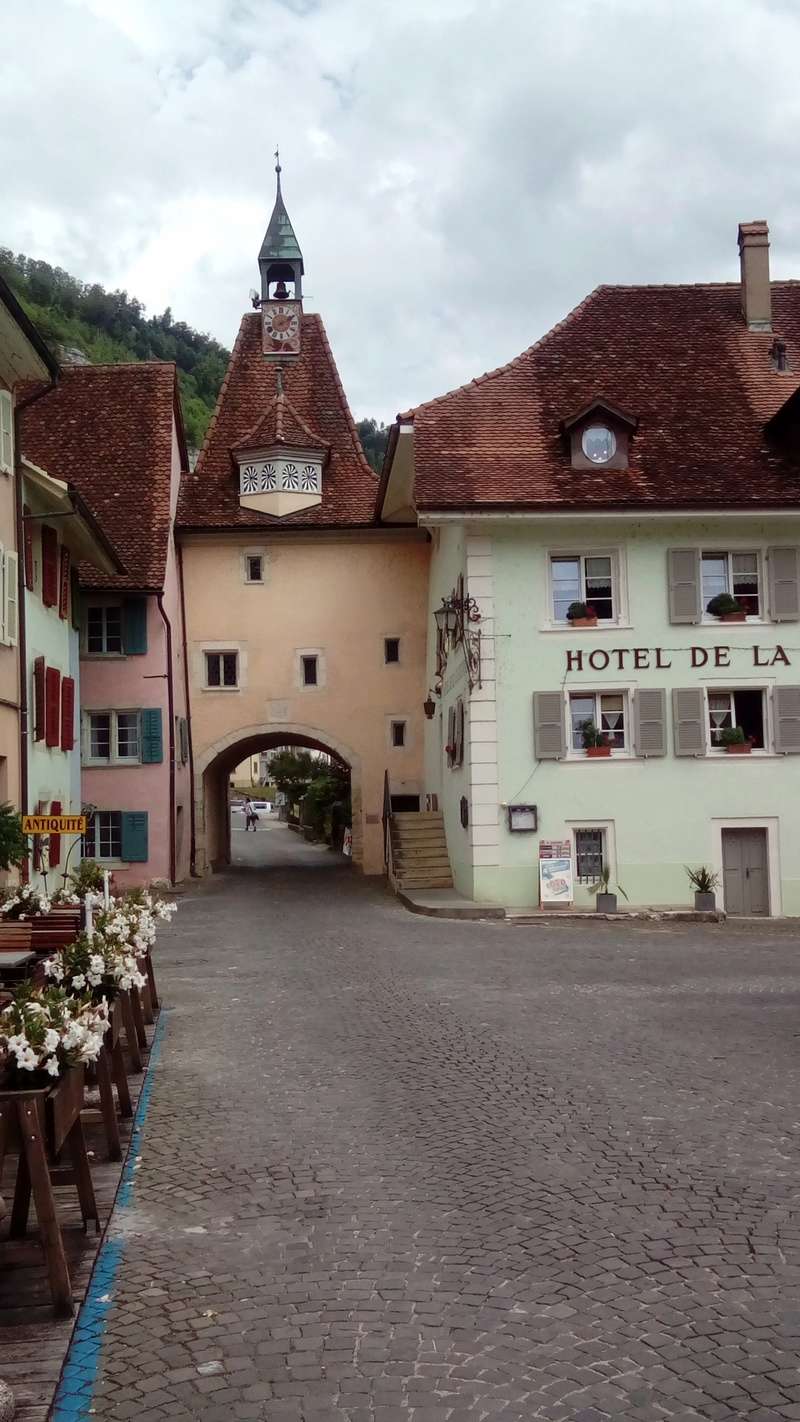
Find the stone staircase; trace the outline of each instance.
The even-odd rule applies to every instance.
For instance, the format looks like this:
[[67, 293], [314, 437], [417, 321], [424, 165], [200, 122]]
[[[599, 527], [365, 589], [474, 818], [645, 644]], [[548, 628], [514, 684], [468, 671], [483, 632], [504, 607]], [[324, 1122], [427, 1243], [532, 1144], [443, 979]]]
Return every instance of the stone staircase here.
[[453, 883], [442, 814], [438, 812], [400, 812], [393, 814], [391, 820], [392, 878], [397, 889], [451, 888]]

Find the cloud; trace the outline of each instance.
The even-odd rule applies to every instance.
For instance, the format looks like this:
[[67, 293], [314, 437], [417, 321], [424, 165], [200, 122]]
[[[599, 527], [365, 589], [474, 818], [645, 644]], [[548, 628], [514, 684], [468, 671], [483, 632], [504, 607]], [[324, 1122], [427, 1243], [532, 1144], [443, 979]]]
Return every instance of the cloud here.
[[0, 87], [0, 161], [5, 180], [1, 242], [112, 287], [120, 286], [231, 344], [256, 275], [256, 257], [275, 193], [272, 150], [281, 141], [285, 198], [305, 256], [307, 305], [322, 312], [354, 410], [383, 418], [513, 357], [600, 282], [736, 279], [736, 222], [759, 215], [771, 221], [774, 273], [800, 276], [800, 186], [794, 152], [800, 105], [795, 75], [800, 12], [786, 0], [562, 0], [558, 7], [532, 0], [185, 0], [5, 0], [4, 52], [14, 56]]

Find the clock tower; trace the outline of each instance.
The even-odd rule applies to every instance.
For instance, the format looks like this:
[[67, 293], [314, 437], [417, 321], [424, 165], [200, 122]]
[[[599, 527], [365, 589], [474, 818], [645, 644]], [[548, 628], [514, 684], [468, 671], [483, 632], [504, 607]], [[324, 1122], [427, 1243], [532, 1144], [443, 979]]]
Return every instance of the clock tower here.
[[301, 354], [301, 335], [303, 258], [283, 201], [281, 189], [281, 169], [278, 150], [276, 150], [277, 193], [274, 208], [258, 257], [261, 281], [261, 297], [254, 297], [254, 306], [260, 307], [262, 315], [262, 349], [266, 357], [280, 360]]

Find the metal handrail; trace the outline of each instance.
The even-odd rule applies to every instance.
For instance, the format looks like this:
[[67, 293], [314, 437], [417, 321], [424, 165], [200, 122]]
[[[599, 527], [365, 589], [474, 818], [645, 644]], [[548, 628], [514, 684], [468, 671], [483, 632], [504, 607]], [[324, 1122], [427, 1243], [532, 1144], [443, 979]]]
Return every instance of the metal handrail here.
[[392, 812], [389, 773], [387, 768], [384, 773], [382, 821], [384, 845], [384, 867], [389, 873], [391, 858], [391, 824]]

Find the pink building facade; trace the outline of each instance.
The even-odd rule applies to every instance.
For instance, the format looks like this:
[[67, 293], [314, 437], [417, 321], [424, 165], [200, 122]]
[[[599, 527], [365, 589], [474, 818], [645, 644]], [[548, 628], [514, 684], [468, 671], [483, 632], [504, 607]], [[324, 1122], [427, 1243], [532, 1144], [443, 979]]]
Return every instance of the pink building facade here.
[[51, 445], [62, 447], [62, 464], [120, 553], [125, 573], [107, 577], [82, 564], [80, 631], [81, 702], [80, 706], [81, 798], [90, 818], [82, 852], [110, 869], [118, 886], [181, 881], [190, 871], [191, 807], [184, 633], [178, 555], [173, 532], [181, 473], [186, 460], [174, 367], [170, 364], [143, 363], [127, 366], [68, 368], [56, 392], [38, 404], [25, 444], [43, 458]]

